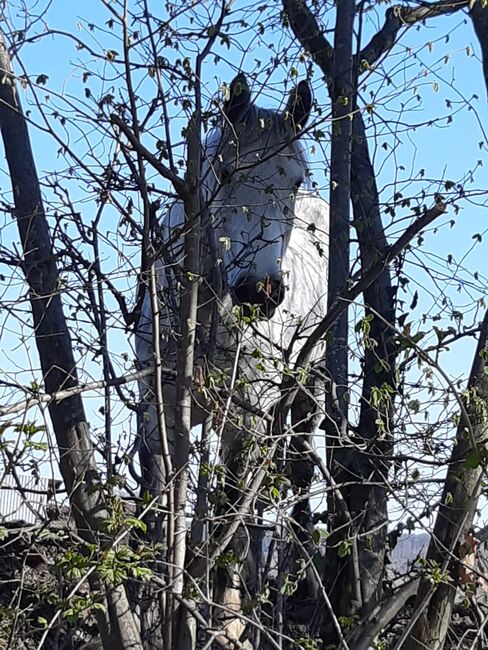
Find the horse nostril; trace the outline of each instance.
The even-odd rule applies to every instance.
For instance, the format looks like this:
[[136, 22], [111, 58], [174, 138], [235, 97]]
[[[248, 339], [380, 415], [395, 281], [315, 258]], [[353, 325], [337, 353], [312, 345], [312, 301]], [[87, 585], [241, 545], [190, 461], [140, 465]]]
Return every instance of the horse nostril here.
[[234, 292], [236, 300], [238, 304], [243, 304], [248, 303], [255, 304], [256, 296], [256, 288], [255, 283], [242, 283], [235, 288]]

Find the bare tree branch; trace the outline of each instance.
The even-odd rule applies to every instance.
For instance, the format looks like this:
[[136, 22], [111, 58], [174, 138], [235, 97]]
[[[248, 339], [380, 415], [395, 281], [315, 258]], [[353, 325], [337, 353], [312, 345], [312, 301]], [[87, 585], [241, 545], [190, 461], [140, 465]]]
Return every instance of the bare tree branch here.
[[187, 188], [185, 182], [178, 176], [162, 163], [143, 145], [125, 122], [117, 114], [111, 114], [111, 122], [118, 127], [126, 137], [133, 148], [164, 178], [170, 181], [180, 197], [186, 196], [187, 192]]
[[[24, 400], [8, 406], [0, 408], [0, 417], [3, 417], [19, 413], [42, 404], [58, 403], [77, 395], [90, 391], [111, 387], [119, 386], [136, 381], [149, 375], [153, 372], [153, 368], [145, 368], [145, 369], [112, 379], [102, 380], [79, 384], [68, 389], [61, 390], [51, 394], [41, 394], [33, 392], [31, 397]], [[174, 371], [168, 370], [163, 370], [163, 374], [169, 378], [174, 378]]]
[[435, 206], [427, 210], [412, 223], [393, 244], [387, 247], [383, 255], [378, 259], [362, 274], [360, 279], [349, 289], [339, 296], [329, 310], [327, 315], [316, 327], [307, 340], [296, 360], [295, 367], [303, 367], [307, 362], [314, 348], [323, 337], [340, 314], [346, 309], [348, 304], [354, 300], [370, 286], [384, 269], [408, 246], [415, 236], [446, 211], [446, 205], [442, 196], [437, 195], [435, 202]]
[[470, 7], [470, 15], [479, 43], [481, 49], [484, 79], [488, 93], [488, 8], [482, 0], [474, 0], [469, 3]]
[[[450, 578], [433, 583], [427, 574], [422, 578], [417, 597], [417, 608], [413, 618], [415, 622], [403, 644], [405, 650], [418, 650], [428, 647], [434, 650], [442, 650], [447, 634], [459, 578], [459, 566], [467, 552], [463, 547], [470, 533], [479, 497], [485, 462], [482, 455], [488, 440], [488, 343], [488, 309], [485, 314], [464, 400], [469, 421], [461, 414], [443, 491], [426, 560], [441, 569]], [[467, 435], [468, 423], [473, 430], [474, 441]]]
[[[354, 63], [361, 73], [366, 71], [394, 46], [400, 30], [432, 17], [452, 13], [467, 8], [471, 4], [466, 0], [453, 1], [449, 0], [442, 0], [436, 3], [424, 3], [420, 6], [412, 8], [402, 5], [395, 5], [387, 10], [383, 26], [363, 49]], [[322, 70], [330, 89], [332, 82], [333, 48], [325, 36], [316, 18], [305, 3], [294, 0], [283, 0], [283, 4], [294, 33]], [[476, 6], [481, 7], [482, 3], [477, 1]], [[477, 14], [482, 13], [477, 8]]]
[[[0, 35], [0, 67], [3, 73], [0, 83], [0, 126], [10, 173], [15, 205], [15, 214], [24, 252], [24, 267], [27, 281], [37, 344], [46, 390], [52, 393], [78, 386], [77, 372], [70, 337], [62, 307], [58, 272], [52, 252], [51, 238], [45, 213], [28, 132], [11, 70], [11, 61], [2, 35]], [[60, 402], [50, 402], [49, 409], [60, 453], [60, 467], [80, 534], [93, 543], [97, 541], [96, 532], [104, 531], [104, 519], [107, 511], [103, 493], [100, 489], [101, 479], [95, 463], [94, 452], [80, 394], [70, 396], [60, 407]], [[140, 636], [123, 586], [105, 591], [94, 572], [92, 585], [102, 589], [108, 602], [107, 611], [97, 613], [97, 620], [104, 647], [143, 650]]]
[[361, 71], [365, 71], [374, 64], [395, 45], [400, 30], [430, 18], [453, 13], [469, 6], [468, 0], [453, 1], [449, 0], [441, 0], [440, 2], [424, 3], [420, 6], [411, 8], [403, 5], [395, 5], [387, 10], [383, 26], [362, 50], [356, 63]]

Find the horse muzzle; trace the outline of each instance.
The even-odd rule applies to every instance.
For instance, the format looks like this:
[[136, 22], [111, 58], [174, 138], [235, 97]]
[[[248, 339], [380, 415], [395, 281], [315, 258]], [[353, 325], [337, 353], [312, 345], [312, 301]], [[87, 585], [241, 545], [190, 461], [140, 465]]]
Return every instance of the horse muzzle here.
[[271, 276], [265, 275], [262, 279], [257, 280], [246, 278], [240, 282], [231, 291], [234, 304], [241, 305], [244, 309], [244, 313], [251, 315], [256, 312], [255, 307], [259, 308], [258, 314], [260, 319], [268, 319], [272, 317], [276, 309], [284, 299], [286, 289], [283, 280], [282, 273]]

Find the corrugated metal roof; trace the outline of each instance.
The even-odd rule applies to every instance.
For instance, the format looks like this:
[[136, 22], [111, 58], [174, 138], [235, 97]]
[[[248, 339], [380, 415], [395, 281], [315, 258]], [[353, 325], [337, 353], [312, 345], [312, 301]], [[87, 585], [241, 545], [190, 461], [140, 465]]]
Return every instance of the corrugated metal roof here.
[[[32, 524], [37, 523], [45, 516], [45, 510], [48, 500], [47, 492], [52, 484], [51, 479], [39, 478], [23, 474], [17, 474], [18, 482], [10, 475], [5, 475], [0, 485], [0, 520], [5, 521], [21, 521]], [[22, 489], [18, 489], [20, 484]]]

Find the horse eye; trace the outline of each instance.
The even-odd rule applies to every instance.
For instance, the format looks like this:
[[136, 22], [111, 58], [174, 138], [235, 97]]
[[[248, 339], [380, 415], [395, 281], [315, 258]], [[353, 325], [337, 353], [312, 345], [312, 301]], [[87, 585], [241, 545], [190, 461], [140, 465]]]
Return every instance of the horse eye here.
[[220, 176], [220, 180], [221, 184], [225, 184], [229, 182], [231, 178], [233, 173], [233, 169], [229, 166], [225, 166], [221, 171]]

